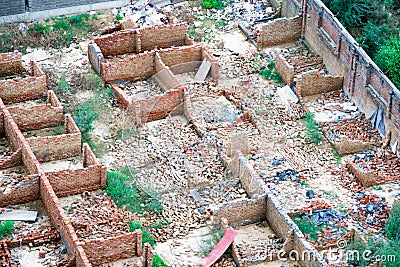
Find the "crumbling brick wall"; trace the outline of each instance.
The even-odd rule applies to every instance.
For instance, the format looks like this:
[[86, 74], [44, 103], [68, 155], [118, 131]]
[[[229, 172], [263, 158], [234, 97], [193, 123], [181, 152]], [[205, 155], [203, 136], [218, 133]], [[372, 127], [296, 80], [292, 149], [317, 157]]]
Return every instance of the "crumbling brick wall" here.
[[104, 57], [112, 55], [120, 55], [128, 53], [135, 53], [138, 51], [137, 44], [137, 30], [121, 30], [123, 31], [118, 31], [112, 34], [104, 35], [93, 39], [94, 44], [98, 46], [101, 52]]
[[18, 150], [14, 151], [11, 155], [4, 158], [0, 161], [0, 170], [2, 169], [9, 168], [21, 165], [22, 161], [22, 150], [20, 147]]
[[241, 225], [246, 225], [257, 222], [264, 221], [266, 218], [267, 204], [266, 195], [262, 195], [249, 199], [240, 199], [220, 204], [215, 207], [213, 213], [213, 219], [215, 224], [220, 224], [222, 218], [227, 219], [230, 225], [234, 226]]
[[12, 115], [14, 120], [17, 124], [20, 130], [30, 130], [43, 128], [52, 126], [57, 125], [63, 123], [64, 117], [63, 112], [63, 108], [53, 91], [49, 90], [48, 93], [48, 99], [46, 104], [32, 106], [30, 107], [23, 107], [16, 105], [17, 106], [8, 107], [8, 109]]
[[280, 18], [273, 20], [261, 25], [259, 34], [257, 38], [257, 45], [260, 47], [270, 46], [277, 45], [285, 43], [297, 41], [301, 37], [302, 23], [302, 18], [298, 16], [297, 17], [287, 18]]
[[276, 64], [276, 72], [282, 77], [283, 81], [291, 87], [293, 86], [294, 82], [295, 73], [294, 71], [294, 67], [288, 63], [286, 59], [281, 55], [279, 54], [276, 58], [275, 62]]
[[36, 200], [40, 197], [39, 190], [39, 175], [30, 175], [24, 178], [25, 181], [18, 184], [18, 186], [13, 188], [10, 192], [6, 193], [0, 192], [0, 207], [17, 204], [25, 203]]
[[116, 236], [110, 238], [99, 240], [92, 240], [83, 244], [83, 248], [90, 262], [94, 265], [100, 265], [105, 263], [112, 262], [118, 260], [137, 256], [141, 256], [142, 252], [142, 234], [140, 230], [135, 230], [137, 231], [125, 234]]
[[343, 76], [339, 76], [323, 75], [317, 70], [311, 70], [298, 75], [297, 74], [296, 85], [296, 92], [297, 96], [301, 97], [318, 94], [330, 92], [336, 90], [341, 89], [343, 85]]
[[357, 179], [363, 186], [367, 188], [368, 187], [373, 186], [377, 184], [377, 181], [375, 176], [374, 173], [366, 171], [364, 171], [356, 166], [356, 164], [352, 162], [351, 162], [347, 164], [347, 166], [351, 172], [355, 175]]

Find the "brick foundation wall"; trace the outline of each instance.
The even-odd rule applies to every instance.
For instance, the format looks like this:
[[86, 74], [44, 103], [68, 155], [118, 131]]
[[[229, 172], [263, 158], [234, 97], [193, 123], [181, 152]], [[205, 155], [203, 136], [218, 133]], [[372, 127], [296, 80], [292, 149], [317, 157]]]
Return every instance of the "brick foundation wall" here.
[[22, 58], [22, 54], [17, 51], [13, 51], [15, 52], [4, 53], [0, 53], [0, 76], [4, 76], [10, 73], [15, 73], [23, 71], [24, 69], [21, 58]]
[[121, 30], [123, 31], [118, 31], [114, 33], [94, 38], [93, 41], [99, 48], [101, 52], [104, 57], [111, 55], [120, 55], [128, 53], [137, 53], [137, 30]]
[[91, 166], [86, 168], [74, 170], [65, 170], [50, 172], [46, 172], [46, 175], [52, 186], [58, 197], [63, 197], [70, 195], [79, 194], [85, 191], [91, 191], [105, 188], [106, 180], [106, 166], [98, 164], [100, 165]]
[[[154, 75], [153, 76], [158, 85], [166, 91], [174, 89], [182, 85], [181, 84], [180, 82], [169, 68], [168, 67], [163, 70], [159, 71]], [[156, 60], [159, 60], [156, 55]]]
[[228, 202], [218, 205], [214, 209], [214, 218], [214, 223], [219, 224], [221, 223], [221, 219], [224, 218], [228, 220], [229, 224], [233, 226], [242, 225], [246, 225], [257, 222], [264, 221], [266, 218], [267, 204], [266, 195], [255, 196], [255, 197], [251, 199], [241, 199]]
[[160, 51], [159, 52], [161, 59], [165, 65], [169, 67], [177, 65], [184, 63], [200, 61], [202, 61], [202, 49], [201, 45], [194, 45], [192, 46], [188, 46], [176, 48], [171, 48]]
[[150, 244], [149, 243], [145, 243], [143, 246], [143, 256], [144, 262], [143, 267], [152, 267], [152, 265], [153, 259], [155, 254]]
[[161, 48], [168, 48], [174, 46], [181, 46], [186, 45], [186, 34], [189, 27], [185, 24], [177, 24], [175, 25], [161, 25], [150, 27], [141, 28], [139, 31], [140, 33], [141, 47], [141, 51], [152, 50], [156, 48], [160, 49]]
[[364, 187], [368, 187], [373, 186], [377, 184], [377, 181], [375, 176], [374, 173], [366, 171], [364, 171], [357, 167], [354, 163], [351, 162], [347, 164], [347, 166], [351, 172], [355, 175], [357, 179]]
[[141, 246], [142, 240], [142, 234], [140, 230], [135, 230], [137, 231], [121, 235], [115, 236], [111, 238], [99, 240], [92, 240], [83, 244], [83, 248], [89, 260], [92, 264], [96, 266], [102, 264], [115, 261], [121, 259], [129, 258], [131, 257], [140, 256], [142, 252]]
[[259, 34], [257, 38], [257, 45], [260, 47], [270, 46], [277, 45], [285, 43], [297, 41], [301, 37], [302, 21], [302, 17], [295, 17], [291, 18], [279, 18], [261, 25]]
[[323, 75], [317, 70], [311, 70], [298, 75], [297, 74], [296, 90], [296, 94], [300, 97], [318, 94], [330, 92], [336, 90], [341, 89], [343, 85], [343, 76], [339, 76]]
[[122, 107], [126, 109], [129, 106], [130, 100], [129, 96], [121, 89], [115, 84], [111, 84], [111, 87], [115, 96], [117, 100], [122, 106]]
[[154, 64], [154, 56], [155, 52], [147, 53], [149, 52], [144, 52], [144, 53], [128, 56], [125, 58], [120, 60], [116, 63], [104, 62], [101, 63], [101, 74], [104, 80], [108, 82], [119, 80], [127, 80], [142, 79], [146, 79], [150, 77], [155, 73]]
[[63, 108], [55, 95], [53, 91], [48, 91], [48, 103], [40, 105], [37, 105], [25, 108], [26, 107], [16, 106], [8, 107], [8, 109], [12, 115], [14, 120], [17, 124], [20, 130], [28, 130], [39, 129], [54, 126], [63, 123], [64, 119]]
[[294, 67], [288, 63], [282, 55], [278, 55], [276, 58], [275, 62], [276, 64], [276, 72], [282, 77], [283, 81], [291, 87], [293, 86], [294, 82], [294, 75], [295, 77]]
[[133, 99], [130, 103], [128, 108], [128, 112], [134, 117], [136, 121], [141, 123], [148, 122], [165, 118], [169, 114], [176, 109], [183, 103], [184, 86], [176, 89], [169, 91], [163, 95], [148, 98], [139, 100]]

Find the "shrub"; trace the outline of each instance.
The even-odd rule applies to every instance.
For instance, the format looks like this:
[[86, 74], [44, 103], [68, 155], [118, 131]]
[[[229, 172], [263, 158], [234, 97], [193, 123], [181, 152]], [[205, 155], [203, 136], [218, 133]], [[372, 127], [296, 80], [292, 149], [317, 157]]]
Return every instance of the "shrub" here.
[[303, 234], [307, 235], [313, 240], [317, 240], [319, 232], [320, 234], [325, 226], [321, 225], [317, 225], [313, 223], [310, 221], [306, 221], [301, 218], [300, 215], [295, 215], [294, 217], [293, 215], [293, 220], [299, 228]]
[[305, 118], [306, 136], [308, 139], [314, 143], [318, 144], [322, 141], [322, 137], [317, 123], [315, 120], [313, 115], [308, 111], [307, 112]]
[[400, 88], [400, 37], [396, 37], [392, 36], [378, 51], [374, 59], [376, 63], [398, 88]]
[[163, 259], [156, 253], [154, 256], [152, 263], [152, 267], [168, 267], [167, 263], [166, 265]]
[[70, 91], [70, 86], [66, 80], [65, 73], [64, 73], [60, 76], [58, 84], [56, 88], [56, 93], [63, 94], [64, 94]]
[[6, 221], [4, 222], [0, 222], [0, 239], [2, 239], [7, 236], [13, 233], [14, 231], [14, 221]]
[[73, 118], [76, 123], [82, 134], [82, 142], [86, 142], [89, 138], [88, 134], [93, 128], [92, 124], [94, 120], [98, 118], [98, 114], [95, 112], [90, 104], [86, 102], [85, 102], [73, 110]]
[[259, 72], [265, 79], [269, 80], [273, 79], [276, 83], [281, 84], [283, 83], [283, 79], [282, 78], [276, 71], [275, 62], [271, 61], [269, 61], [267, 67], [259, 70]]

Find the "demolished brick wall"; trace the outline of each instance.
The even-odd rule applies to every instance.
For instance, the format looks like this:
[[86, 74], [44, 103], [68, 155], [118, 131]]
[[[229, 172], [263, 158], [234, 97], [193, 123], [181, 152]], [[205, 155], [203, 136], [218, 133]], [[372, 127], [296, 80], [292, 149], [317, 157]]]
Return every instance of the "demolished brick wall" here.
[[285, 43], [297, 41], [301, 37], [302, 21], [302, 17], [296, 16], [298, 17], [286, 18], [280, 18], [273, 20], [261, 25], [259, 34], [257, 38], [257, 45], [260, 47], [267, 46], [271, 46], [280, 44]]
[[338, 76], [324, 75], [319, 72], [319, 70], [311, 70], [298, 75], [297, 74], [296, 85], [296, 93], [299, 98], [312, 95], [330, 92], [342, 88], [343, 84], [343, 76]]

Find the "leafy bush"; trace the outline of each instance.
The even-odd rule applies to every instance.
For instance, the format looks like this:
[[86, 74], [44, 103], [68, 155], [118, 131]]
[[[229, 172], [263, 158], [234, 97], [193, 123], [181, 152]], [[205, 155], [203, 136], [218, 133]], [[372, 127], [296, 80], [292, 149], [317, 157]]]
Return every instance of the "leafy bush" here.
[[64, 94], [70, 91], [70, 86], [66, 80], [65, 73], [64, 73], [60, 76], [58, 84], [56, 88], [56, 93], [63, 94]]
[[6, 221], [4, 222], [0, 222], [0, 239], [2, 239], [7, 236], [13, 233], [14, 231], [14, 221]]
[[365, 51], [370, 55], [375, 55], [378, 51], [379, 47], [384, 44], [386, 40], [388, 35], [392, 32], [389, 26], [388, 25], [384, 25], [378, 26], [370, 22], [369, 22], [364, 26], [363, 30], [363, 34], [361, 38], [357, 38], [357, 40]]
[[313, 115], [308, 111], [307, 112], [305, 118], [306, 136], [308, 139], [314, 143], [318, 144], [322, 141], [322, 137], [317, 123], [315, 120]]
[[136, 230], [136, 229], [140, 229], [142, 232], [142, 244], [149, 243], [153, 248], [156, 243], [151, 233], [144, 229], [144, 228], [141, 222], [139, 221], [132, 221], [130, 224], [130, 231], [132, 232]]
[[259, 70], [259, 72], [265, 79], [269, 80], [273, 79], [276, 83], [281, 84], [283, 83], [282, 77], [276, 72], [275, 62], [271, 61], [269, 61], [267, 67]]
[[168, 267], [167, 263], [166, 265], [163, 259], [156, 253], [154, 256], [152, 263], [152, 267]]
[[86, 142], [89, 138], [88, 134], [93, 128], [92, 124], [94, 120], [98, 118], [98, 114], [95, 112], [90, 104], [86, 102], [85, 102], [73, 110], [73, 118], [81, 132], [82, 136], [82, 142]]
[[392, 36], [379, 50], [374, 59], [376, 63], [398, 88], [400, 88], [400, 37], [396, 37]]
[[388, 239], [392, 240], [396, 240], [400, 243], [400, 202], [396, 202], [390, 211], [386, 224], [386, 232]]

